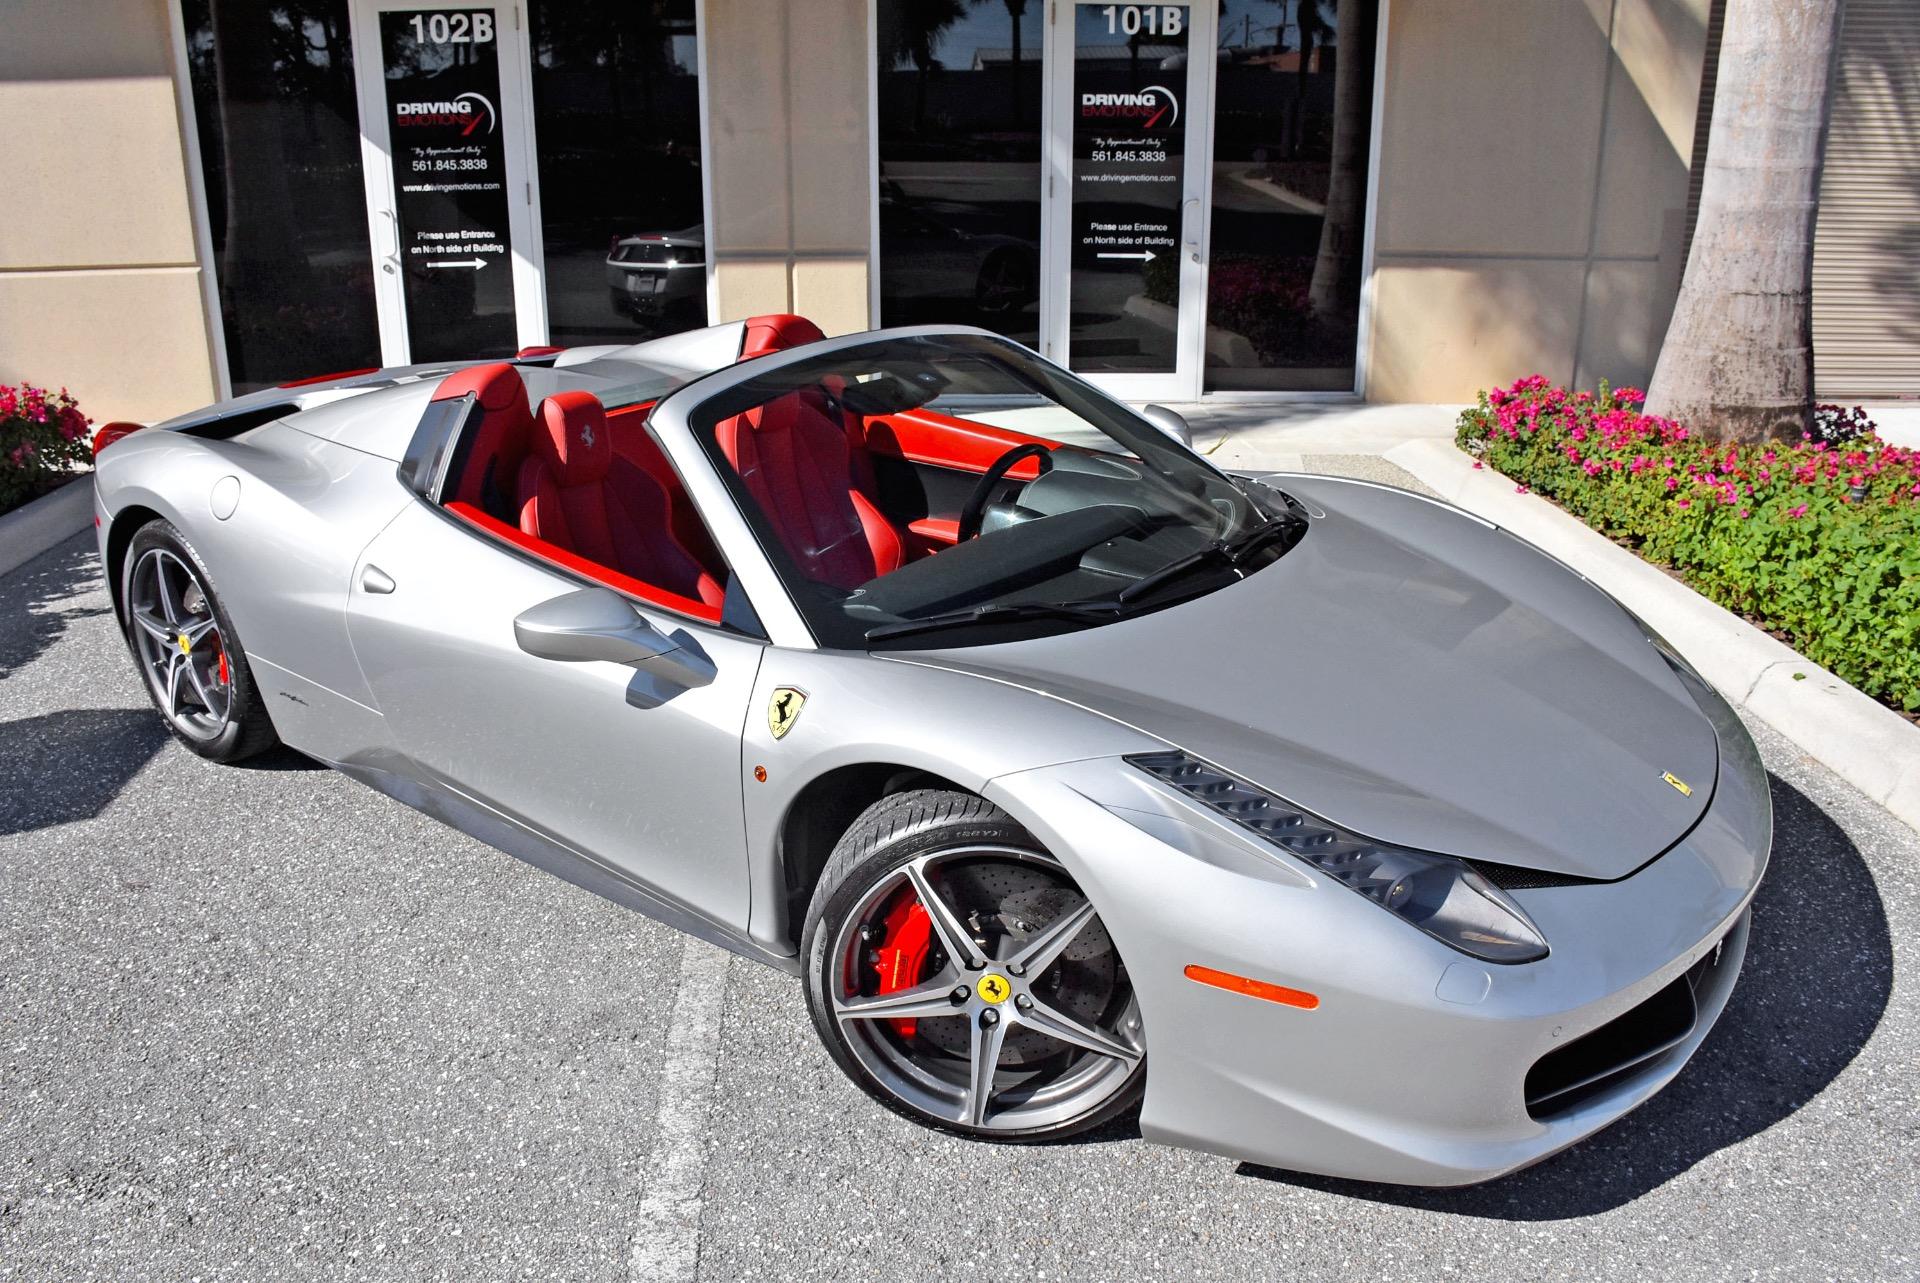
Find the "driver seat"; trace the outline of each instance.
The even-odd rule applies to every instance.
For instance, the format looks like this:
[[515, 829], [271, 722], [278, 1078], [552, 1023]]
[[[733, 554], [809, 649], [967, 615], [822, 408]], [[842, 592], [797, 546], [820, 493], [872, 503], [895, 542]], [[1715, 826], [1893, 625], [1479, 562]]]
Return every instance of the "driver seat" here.
[[547, 397], [540, 405], [531, 451], [521, 466], [518, 482], [520, 531], [626, 576], [713, 608], [723, 605], [724, 588], [673, 535], [669, 499], [663, 485], [645, 470], [614, 451], [603, 404], [588, 391], [565, 391]]

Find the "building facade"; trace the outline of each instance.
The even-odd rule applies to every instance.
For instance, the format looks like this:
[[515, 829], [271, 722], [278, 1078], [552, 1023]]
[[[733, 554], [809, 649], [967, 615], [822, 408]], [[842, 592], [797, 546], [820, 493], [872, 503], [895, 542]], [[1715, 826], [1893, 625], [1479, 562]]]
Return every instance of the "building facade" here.
[[[1123, 5], [1083, 0], [517, 0], [461, 7], [381, 0], [1, 0], [0, 97], [8, 180], [0, 189], [0, 380], [66, 384], [96, 418], [156, 419], [228, 394], [344, 370], [645, 337], [757, 313], [799, 311], [833, 332], [926, 321], [977, 323], [1010, 335], [1132, 399], [1354, 396], [1383, 401], [1454, 401], [1522, 373], [1642, 384], [1650, 374], [1683, 267], [1717, 18], [1713, 0], [1219, 0], [1214, 4]], [[1879, 311], [1913, 310], [1913, 273], [1861, 269], [1879, 225], [1920, 197], [1914, 139], [1886, 141], [1916, 62], [1900, 49], [1918, 0], [1855, 0], [1842, 94], [1835, 181], [1873, 208], [1821, 232], [1832, 300], [1866, 287]], [[1866, 341], [1871, 350], [1822, 365], [1835, 396], [1894, 395], [1920, 336], [1886, 338], [1852, 305], [1822, 311], [1837, 346]]]

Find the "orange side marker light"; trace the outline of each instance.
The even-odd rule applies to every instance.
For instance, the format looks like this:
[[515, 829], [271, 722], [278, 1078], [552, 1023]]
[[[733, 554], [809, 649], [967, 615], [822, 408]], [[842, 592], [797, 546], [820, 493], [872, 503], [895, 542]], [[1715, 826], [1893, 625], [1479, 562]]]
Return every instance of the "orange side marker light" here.
[[1276, 1003], [1305, 1010], [1315, 1010], [1320, 1004], [1318, 996], [1308, 992], [1228, 973], [1199, 965], [1189, 965], [1184, 968], [1185, 977], [1196, 982]]

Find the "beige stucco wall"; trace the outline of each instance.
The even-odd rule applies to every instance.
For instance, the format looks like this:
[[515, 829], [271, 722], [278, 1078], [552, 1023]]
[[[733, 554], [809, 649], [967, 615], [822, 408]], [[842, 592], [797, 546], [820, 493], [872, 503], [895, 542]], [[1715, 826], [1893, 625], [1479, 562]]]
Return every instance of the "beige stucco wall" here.
[[800, 0], [776, 5], [760, 0], [708, 0], [705, 9], [705, 86], [710, 122], [706, 165], [712, 178], [707, 250], [715, 265], [719, 321], [784, 310], [808, 315], [831, 334], [867, 329], [871, 197], [869, 172], [867, 16], [865, 0]]
[[1688, 173], [1710, 0], [1395, 0], [1389, 12], [1382, 122], [1368, 397], [1384, 401], [1469, 400], [1478, 389], [1532, 372], [1588, 385], [1601, 378], [1645, 386], [1663, 336], [1680, 276]]
[[0, 186], [0, 382], [24, 381], [71, 388], [85, 412], [98, 420], [162, 418], [213, 399], [215, 392], [171, 63], [171, 44], [165, 0], [0, 0], [0, 172], [8, 176]]

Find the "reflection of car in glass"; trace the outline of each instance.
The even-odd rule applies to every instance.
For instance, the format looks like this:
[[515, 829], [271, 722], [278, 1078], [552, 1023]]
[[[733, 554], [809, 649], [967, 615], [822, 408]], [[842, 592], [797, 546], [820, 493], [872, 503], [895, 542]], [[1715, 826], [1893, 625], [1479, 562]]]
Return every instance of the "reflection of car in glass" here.
[[1772, 827], [1765, 772], [1739, 719], [1678, 655], [1602, 592], [1525, 543], [1455, 508], [1374, 483], [1293, 474], [1229, 475], [1180, 443], [1169, 411], [1146, 418], [1016, 345], [977, 329], [927, 326], [831, 339], [785, 316], [502, 363], [388, 371], [247, 396], [104, 446], [95, 478], [101, 555], [130, 648], [166, 723], [195, 752], [225, 762], [282, 741], [466, 832], [680, 928], [801, 977], [816, 1027], [835, 1061], [873, 1097], [923, 1123], [993, 1140], [1060, 1138], [1141, 1104], [1146, 1137], [1336, 1176], [1440, 1186], [1481, 1180], [1535, 1161], [1614, 1121], [1676, 1076], [1722, 1012], [1741, 966]]
[[926, 302], [968, 305], [989, 316], [1020, 311], [1038, 299], [1038, 256], [1033, 244], [1011, 236], [966, 232], [888, 191], [880, 199], [881, 252], [887, 265], [882, 283], [888, 303], [910, 305]]
[[605, 262], [610, 301], [615, 312], [639, 322], [653, 321], [675, 311], [704, 306], [705, 291], [704, 226], [697, 225], [673, 232], [627, 236], [615, 240]]

